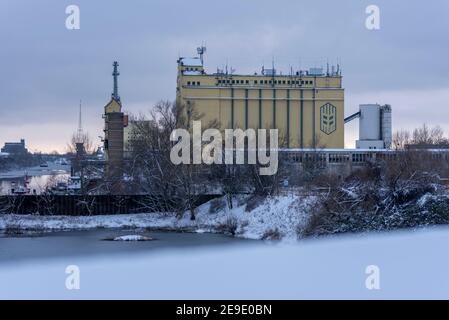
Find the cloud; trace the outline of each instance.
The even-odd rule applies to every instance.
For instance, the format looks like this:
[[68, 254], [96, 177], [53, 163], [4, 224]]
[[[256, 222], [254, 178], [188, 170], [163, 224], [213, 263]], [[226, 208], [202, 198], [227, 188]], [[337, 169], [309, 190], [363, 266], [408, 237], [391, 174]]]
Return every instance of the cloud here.
[[[423, 90], [408, 90], [390, 91], [392, 90], [357, 93], [346, 93], [346, 117], [358, 111], [358, 105], [366, 103], [371, 103], [388, 104], [392, 105], [393, 111], [393, 126], [395, 130], [405, 129], [408, 130], [419, 127], [425, 123], [431, 126], [440, 125], [449, 136], [449, 88], [445, 89]], [[354, 122], [346, 125], [346, 147], [355, 147], [354, 141], [358, 138], [358, 121], [354, 119]]]
[[[287, 73], [290, 67], [307, 67], [341, 60], [344, 76], [344, 85], [349, 95], [371, 92], [365, 99], [382, 100], [382, 93], [444, 90], [449, 87], [449, 65], [446, 61], [449, 54], [449, 43], [447, 39], [449, 3], [445, 0], [435, 0], [430, 2], [408, 1], [401, 4], [385, 0], [375, 1], [381, 10], [381, 31], [368, 31], [365, 27], [365, 9], [372, 1], [306, 1], [230, 0], [223, 2], [200, 0], [161, 0], [124, 2], [76, 0], [81, 10], [81, 31], [68, 31], [65, 27], [65, 7], [72, 2], [56, 0], [3, 0], [0, 4], [0, 29], [2, 73], [0, 80], [0, 96], [2, 100], [0, 111], [0, 143], [23, 134], [33, 136], [33, 132], [27, 130], [5, 133], [5, 126], [23, 125], [27, 128], [37, 128], [44, 123], [58, 123], [59, 134], [52, 133], [54, 143], [71, 134], [76, 124], [76, 112], [79, 99], [85, 100], [87, 129], [95, 136], [102, 133], [101, 112], [112, 91], [111, 66], [113, 60], [119, 60], [121, 75], [119, 82], [121, 95], [126, 109], [136, 113], [147, 110], [156, 100], [175, 98], [176, 62], [178, 55], [193, 55], [197, 45], [204, 41], [208, 47], [206, 62], [210, 72], [228, 63], [240, 73], [251, 73], [260, 70], [261, 64], [270, 65], [273, 57], [277, 67]], [[394, 117], [411, 119], [405, 126], [427, 118], [429, 122], [439, 120], [425, 114], [426, 118], [410, 118], [419, 112], [398, 105]], [[423, 108], [405, 96], [396, 103], [419, 109]], [[47, 142], [43, 141], [35, 146], [43, 148]]]

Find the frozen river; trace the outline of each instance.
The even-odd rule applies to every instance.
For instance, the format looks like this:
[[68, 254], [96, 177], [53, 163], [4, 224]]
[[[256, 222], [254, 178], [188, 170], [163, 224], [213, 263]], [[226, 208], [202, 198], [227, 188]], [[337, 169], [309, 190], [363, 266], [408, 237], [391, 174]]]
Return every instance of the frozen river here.
[[269, 245], [262, 242], [238, 240], [219, 235], [203, 234], [148, 233], [159, 240], [152, 242], [104, 242], [101, 238], [129, 234], [129, 231], [111, 230], [59, 233], [44, 237], [29, 238], [0, 239], [0, 299], [182, 299], [410, 299], [447, 299], [449, 295], [449, 260], [446, 255], [449, 238], [449, 228], [424, 230], [318, 239], [289, 244]]
[[[75, 257], [89, 257], [101, 255], [141, 253], [142, 252], [153, 252], [168, 249], [186, 249], [190, 250], [206, 246], [228, 245], [231, 246], [237, 244], [254, 243], [254, 241], [245, 240], [233, 238], [217, 234], [207, 234], [189, 233], [155, 232], [114, 229], [96, 229], [98, 230], [82, 231], [58, 232], [45, 234], [27, 235], [22, 235], [11, 237], [0, 234], [0, 264], [5, 263], [12, 263], [29, 260], [53, 258], [72, 259]], [[106, 241], [104, 240], [126, 235], [134, 235], [136, 234], [148, 236], [156, 240], [152, 241], [135, 242], [114, 241]]]
[[5, 195], [10, 193], [11, 188], [25, 185], [24, 184], [24, 179], [26, 175], [29, 180], [28, 186], [32, 192], [39, 194], [43, 192], [47, 186], [53, 186], [59, 181], [65, 181], [69, 178], [70, 166], [64, 166], [53, 163], [48, 163], [48, 167], [33, 167], [13, 170], [6, 172], [0, 172], [0, 195]]

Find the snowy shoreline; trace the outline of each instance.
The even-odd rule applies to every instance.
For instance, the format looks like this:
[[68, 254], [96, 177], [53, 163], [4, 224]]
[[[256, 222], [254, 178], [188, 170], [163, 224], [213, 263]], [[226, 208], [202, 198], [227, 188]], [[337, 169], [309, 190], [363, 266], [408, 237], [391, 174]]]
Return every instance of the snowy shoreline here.
[[0, 215], [0, 235], [9, 236], [37, 233], [46, 233], [64, 231], [75, 231], [101, 229], [125, 229], [137, 231], [156, 231], [224, 234], [243, 239], [296, 241], [308, 237], [318, 237], [338, 234], [375, 232], [405, 229], [420, 229], [424, 227], [440, 225], [449, 225], [449, 196], [445, 194], [434, 195], [426, 193], [382, 213], [378, 213], [359, 209], [354, 212], [337, 213], [326, 211], [326, 199], [316, 195], [298, 194], [281, 195], [272, 197], [250, 196], [236, 196], [233, 201], [233, 209], [229, 208], [225, 197], [212, 200], [195, 209], [195, 220], [190, 220], [190, 213], [186, 211], [180, 219], [174, 212], [94, 216], [64, 216], [14, 215], [8, 214]]
[[[174, 213], [158, 213], [98, 216], [83, 216], [71, 217], [67, 216], [9, 215], [0, 215], [0, 230], [7, 234], [18, 232], [48, 232], [119, 228], [126, 229], [145, 229], [155, 231], [190, 232], [205, 233], [217, 233], [230, 234], [236, 237], [250, 239], [297, 239], [298, 231], [306, 224], [310, 209], [313, 203], [314, 197], [302, 197], [295, 195], [290, 195], [263, 199], [252, 209], [248, 211], [246, 199], [237, 197], [233, 209], [228, 209], [225, 205], [225, 198], [209, 202], [197, 208], [196, 213], [196, 220], [191, 221], [188, 212], [181, 218], [177, 218]], [[221, 202], [216, 210], [210, 206], [217, 206], [217, 201]]]

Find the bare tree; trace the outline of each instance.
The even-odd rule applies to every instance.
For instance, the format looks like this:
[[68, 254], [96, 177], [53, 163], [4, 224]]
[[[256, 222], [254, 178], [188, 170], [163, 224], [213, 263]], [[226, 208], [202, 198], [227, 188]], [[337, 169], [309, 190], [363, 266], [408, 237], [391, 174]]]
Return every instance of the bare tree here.
[[95, 150], [95, 148], [89, 134], [88, 133], [84, 133], [81, 135], [74, 133], [72, 136], [70, 141], [67, 146], [67, 152], [72, 154], [76, 153], [76, 147], [77, 143], [82, 143], [84, 147], [85, 152], [89, 154], [93, 153]]
[[303, 152], [301, 156], [302, 170], [303, 179], [305, 182], [309, 182], [317, 178], [322, 173], [325, 168], [326, 162], [323, 157], [324, 155], [321, 151], [325, 148], [325, 144], [322, 141], [322, 135], [315, 135], [315, 139], [310, 141], [308, 145], [310, 149]]
[[402, 129], [394, 133], [392, 145], [394, 150], [404, 150], [408, 144], [409, 145], [411, 143], [411, 139], [410, 132], [406, 130]]
[[444, 145], [449, 145], [449, 139], [445, 135], [443, 129], [439, 126], [432, 127], [428, 127], [427, 124], [423, 124], [422, 126], [413, 130], [412, 133], [406, 130], [402, 129], [394, 133], [393, 137], [393, 141], [392, 145], [394, 150], [403, 150], [410, 146], [421, 146]]
[[430, 145], [447, 144], [449, 140], [444, 136], [444, 132], [440, 126], [437, 126], [430, 128], [424, 123], [421, 128], [416, 128], [413, 132], [412, 139], [412, 143], [418, 145]]
[[202, 117], [191, 104], [181, 105], [162, 100], [152, 108], [149, 118], [141, 116], [130, 121], [131, 128], [129, 146], [131, 160], [126, 171], [129, 178], [129, 187], [135, 192], [149, 195], [148, 205], [154, 205], [154, 196], [157, 195], [159, 200], [165, 202], [164, 207], [169, 208], [181, 215], [186, 210], [190, 211], [191, 220], [195, 220], [195, 205], [200, 193], [202, 184], [198, 182], [199, 166], [184, 164], [177, 165], [173, 164], [170, 158], [170, 154], [173, 143], [170, 139], [173, 130], [178, 129], [191, 130], [191, 121], [198, 120]]

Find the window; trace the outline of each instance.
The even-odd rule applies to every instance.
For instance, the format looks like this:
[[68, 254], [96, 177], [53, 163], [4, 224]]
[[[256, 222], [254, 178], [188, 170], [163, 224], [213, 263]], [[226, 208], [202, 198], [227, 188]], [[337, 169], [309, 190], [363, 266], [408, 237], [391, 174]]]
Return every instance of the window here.
[[288, 82], [287, 80], [287, 84], [290, 85], [291, 83], [290, 79]]
[[191, 84], [190, 80], [189, 82], [188, 80], [187, 85], [190, 86]]
[[283, 80], [283, 84], [285, 85], [286, 84], [286, 80]]
[[254, 80], [254, 84], [258, 84], [258, 80]]
[[249, 84], [249, 80], [246, 80], [246, 84]]
[[232, 84], [235, 84], [235, 80], [232, 80]]
[[197, 86], [200, 86], [200, 82], [197, 82]]

